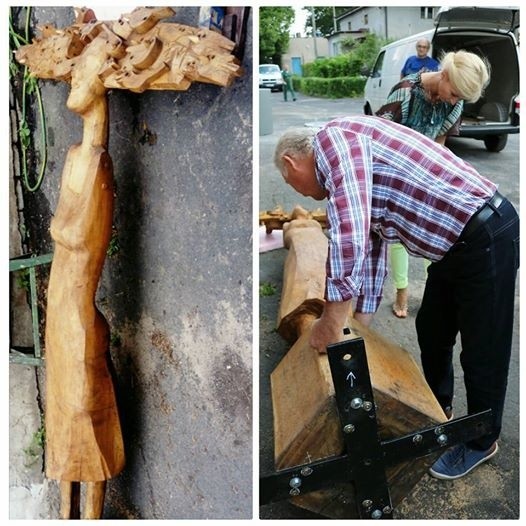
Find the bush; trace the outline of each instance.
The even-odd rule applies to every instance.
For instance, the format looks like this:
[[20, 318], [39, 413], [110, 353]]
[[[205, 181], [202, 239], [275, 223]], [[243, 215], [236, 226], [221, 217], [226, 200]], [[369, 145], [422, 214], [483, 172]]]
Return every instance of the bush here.
[[354, 97], [362, 95], [366, 80], [360, 73], [364, 67], [371, 67], [381, 46], [388, 42], [372, 34], [366, 36], [364, 40], [359, 43], [350, 39], [347, 46], [350, 52], [330, 58], [323, 58], [303, 65], [303, 77], [293, 79], [295, 89], [308, 95], [335, 98], [346, 97]]
[[310, 77], [294, 77], [293, 80], [295, 90], [311, 96], [332, 98], [356, 97], [363, 94], [366, 78], [362, 76], [347, 76], [343, 77], [330, 78]]
[[305, 64], [303, 68], [303, 75], [306, 77], [332, 78], [359, 75], [361, 64], [360, 60], [348, 54], [330, 58], [319, 59], [311, 63]]

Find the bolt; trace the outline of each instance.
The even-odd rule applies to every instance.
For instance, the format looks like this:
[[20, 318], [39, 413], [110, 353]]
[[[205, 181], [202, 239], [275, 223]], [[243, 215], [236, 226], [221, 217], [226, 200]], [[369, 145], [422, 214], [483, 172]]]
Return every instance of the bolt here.
[[354, 432], [355, 430], [355, 426], [352, 424], [347, 424], [343, 429], [344, 433], [349, 434]]
[[382, 511], [378, 510], [374, 510], [371, 514], [371, 518], [374, 519], [379, 519], [383, 516]]
[[293, 477], [289, 482], [290, 487], [294, 488], [298, 488], [300, 487], [302, 482], [300, 477]]
[[372, 460], [367, 458], [363, 460], [363, 464], [366, 466], [371, 466], [372, 462]]
[[305, 476], [309, 476], [313, 472], [312, 468], [308, 467], [303, 467], [301, 471], [301, 475]]
[[392, 512], [392, 508], [389, 506], [385, 506], [382, 511], [383, 511], [384, 514], [388, 514]]
[[414, 444], [418, 444], [422, 442], [423, 438], [422, 435], [418, 434], [417, 434], [413, 436], [413, 442]]
[[371, 507], [372, 505], [372, 500], [367, 499], [362, 502], [362, 507], [366, 509]]
[[354, 409], [358, 409], [362, 408], [363, 402], [361, 398], [355, 398], [351, 400], [351, 408]]
[[351, 354], [347, 354], [349, 353], [345, 354], [343, 357], [343, 360], [347, 361], [351, 359], [352, 358]]
[[447, 444], [448, 440], [448, 439], [447, 435], [443, 434], [442, 434], [437, 437], [437, 441], [439, 445], [443, 446]]
[[435, 429], [434, 431], [436, 435], [441, 435], [443, 432], [443, 427], [440, 426], [436, 428]]
[[372, 402], [368, 401], [364, 401], [366, 402], [363, 402], [363, 409], [368, 412], [369, 411], [373, 408], [373, 406]]
[[289, 492], [290, 495], [293, 496], [298, 496], [300, 494], [300, 490], [297, 488], [292, 488]]

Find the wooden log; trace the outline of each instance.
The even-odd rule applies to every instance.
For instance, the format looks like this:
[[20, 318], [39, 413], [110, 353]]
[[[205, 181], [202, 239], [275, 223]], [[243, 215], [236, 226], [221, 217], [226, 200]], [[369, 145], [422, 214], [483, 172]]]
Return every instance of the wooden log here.
[[284, 275], [282, 292], [277, 324], [279, 334], [292, 344], [301, 334], [299, 324], [303, 323], [303, 317], [312, 315], [319, 318], [323, 310], [325, 283], [320, 277], [320, 272], [324, 269], [327, 255], [327, 240], [319, 223], [315, 220], [309, 218], [307, 211], [300, 207], [296, 207], [291, 215], [292, 221], [283, 225], [284, 245], [289, 251], [284, 267]]
[[[275, 464], [280, 469], [341, 453], [343, 449], [343, 439], [338, 421], [331, 375], [326, 354], [318, 354], [309, 344], [310, 328], [307, 328], [271, 374], [271, 383], [274, 420]], [[378, 406], [379, 431], [383, 439], [392, 438], [435, 423], [445, 421], [445, 415], [422, 375], [421, 370], [407, 351], [383, 338], [350, 317], [349, 324], [354, 337], [364, 337], [374, 395]]]
[[[289, 340], [298, 339], [271, 374], [271, 387], [274, 424], [275, 462], [277, 470], [343, 453], [344, 445], [327, 356], [318, 354], [309, 344], [312, 321], [318, 316], [309, 306], [316, 300], [322, 307], [325, 278], [325, 262], [327, 254], [327, 239], [320, 229], [304, 219], [296, 219], [286, 227], [288, 253], [284, 271], [284, 280], [278, 322], [279, 332]], [[354, 337], [364, 338], [374, 396], [377, 407], [377, 417], [381, 439], [391, 438], [446, 421], [446, 417], [426, 382], [421, 371], [408, 352], [351, 318], [347, 321]], [[357, 516], [353, 485], [344, 484], [333, 488], [292, 498], [292, 503], [331, 518], [351, 518]], [[397, 505], [420, 479], [435, 456], [407, 462], [388, 468], [387, 475], [393, 505]]]

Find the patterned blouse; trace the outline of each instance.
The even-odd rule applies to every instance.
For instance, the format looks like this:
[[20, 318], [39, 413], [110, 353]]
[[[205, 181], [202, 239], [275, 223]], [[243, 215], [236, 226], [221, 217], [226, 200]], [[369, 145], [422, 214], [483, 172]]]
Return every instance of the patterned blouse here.
[[421, 72], [407, 76], [392, 88], [386, 103], [377, 111], [376, 115], [392, 121], [400, 123], [433, 139], [443, 135], [458, 135], [463, 107], [463, 101], [458, 101], [454, 106], [446, 102], [439, 101], [434, 104], [428, 100], [421, 82]]

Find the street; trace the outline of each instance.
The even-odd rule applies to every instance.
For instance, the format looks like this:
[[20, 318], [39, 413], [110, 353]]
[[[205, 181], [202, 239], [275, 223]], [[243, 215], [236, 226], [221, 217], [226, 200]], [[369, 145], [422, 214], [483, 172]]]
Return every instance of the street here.
[[[518, 519], [519, 515], [519, 288], [517, 284], [513, 346], [502, 432], [499, 442], [500, 451], [494, 458], [463, 478], [452, 481], [441, 481], [425, 475], [393, 514], [396, 519]], [[308, 198], [304, 198], [284, 183], [273, 164], [273, 151], [279, 137], [286, 128], [327, 121], [336, 117], [363, 113], [363, 99], [317, 99], [299, 94], [296, 102], [284, 102], [282, 93], [272, 93], [271, 97], [273, 133], [260, 136], [259, 210], [270, 210], [279, 205], [290, 212], [297, 203], [311, 211], [325, 204]], [[283, 265], [287, 251], [282, 248], [259, 254], [260, 283], [268, 283], [275, 287], [275, 293], [260, 297], [259, 329], [260, 347], [259, 362], [260, 382], [260, 475], [273, 471], [273, 438], [269, 375], [289, 348], [275, 331], [276, 319], [281, 290]], [[519, 209], [519, 135], [510, 135], [505, 149], [499, 153], [486, 152], [483, 142], [472, 139], [450, 139], [447, 144], [457, 155], [474, 165], [481, 174], [497, 183], [500, 191]], [[394, 288], [388, 276], [384, 290], [384, 298], [372, 324], [375, 331], [409, 351], [419, 365], [420, 359], [414, 324], [425, 282], [425, 270], [421, 259], [410, 258], [409, 285], [409, 316], [402, 320], [395, 318], [391, 311], [394, 295]], [[306, 518], [320, 518], [286, 501], [260, 507], [261, 519]], [[459, 359], [460, 347], [458, 343], [455, 352], [455, 418], [466, 414], [463, 380]]]

